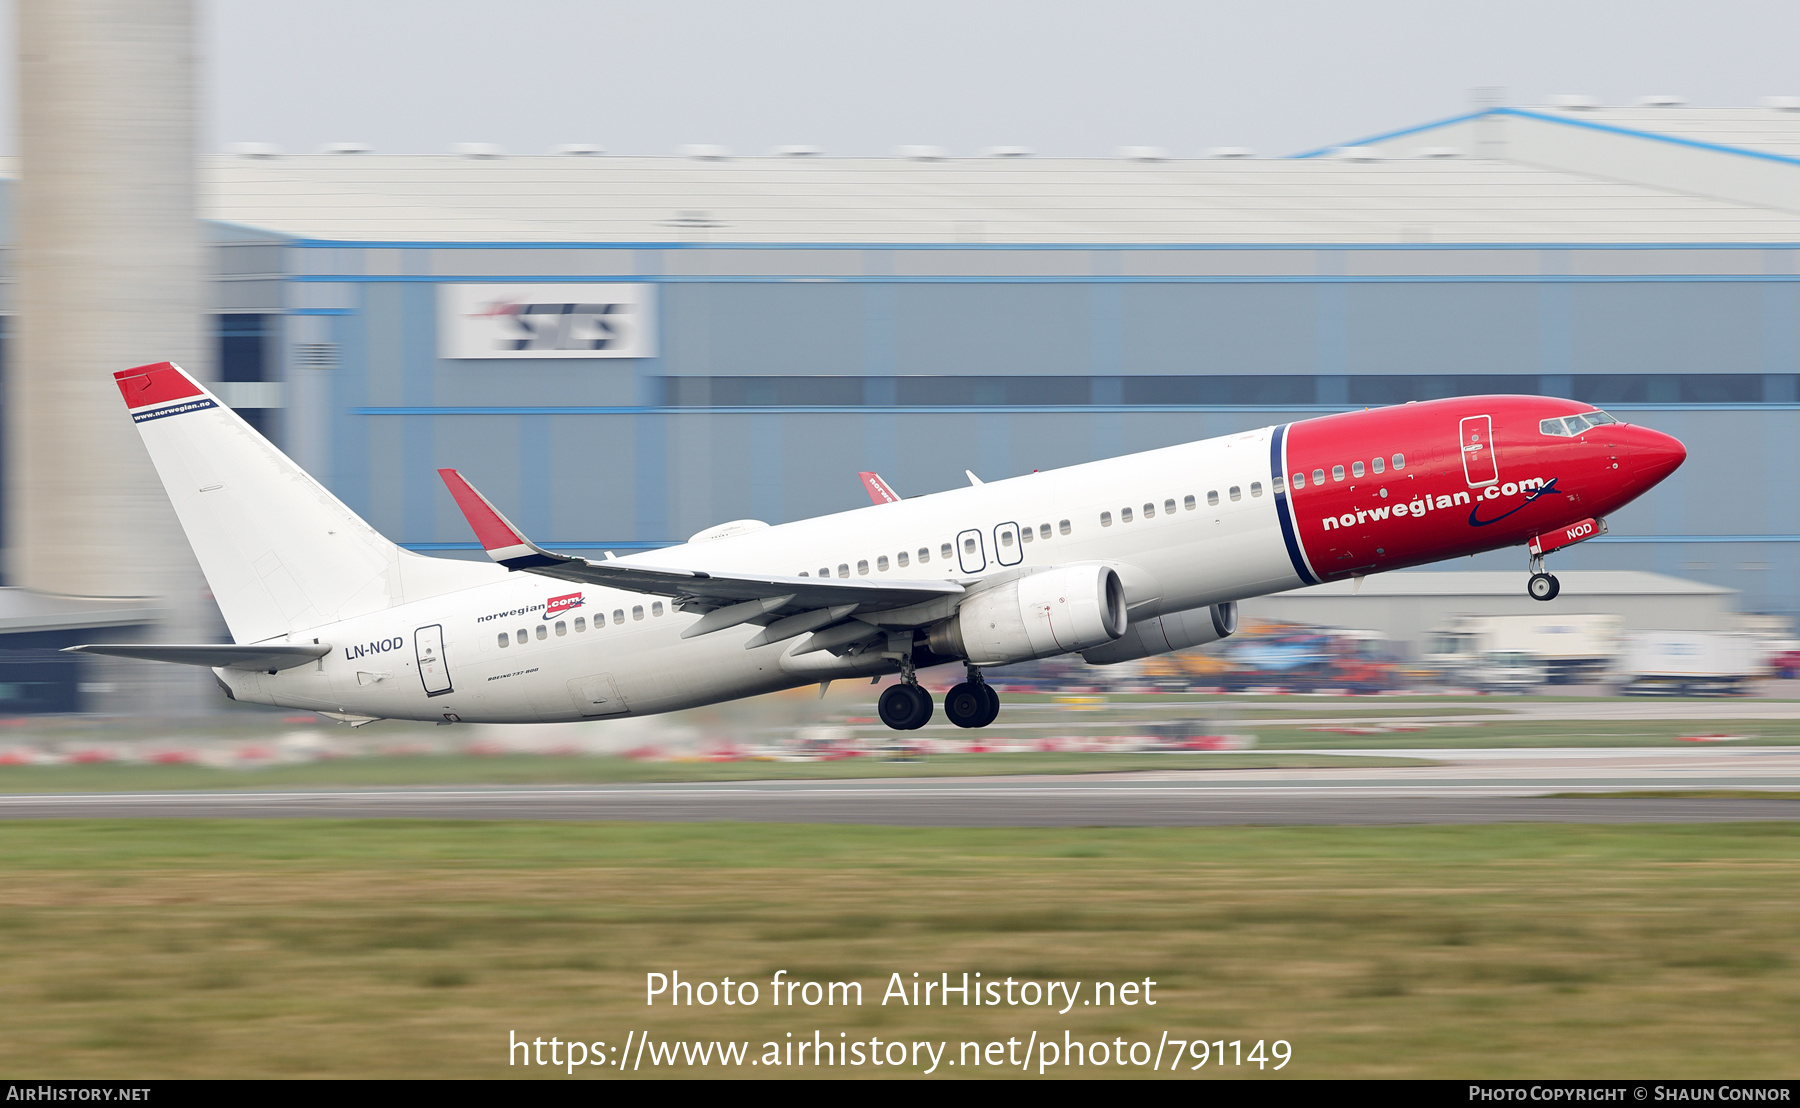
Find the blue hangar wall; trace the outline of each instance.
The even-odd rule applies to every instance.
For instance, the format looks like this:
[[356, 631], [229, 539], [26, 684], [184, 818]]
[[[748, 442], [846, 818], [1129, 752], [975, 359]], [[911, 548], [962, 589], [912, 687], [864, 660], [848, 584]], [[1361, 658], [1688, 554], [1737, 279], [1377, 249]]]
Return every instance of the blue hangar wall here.
[[[1691, 451], [1687, 466], [1656, 493], [1612, 519], [1610, 536], [1554, 557], [1560, 568], [1646, 569], [1736, 587], [1751, 610], [1800, 612], [1800, 443], [1800, 246], [1672, 246], [1071, 247], [998, 245], [842, 246], [400, 244], [262, 241], [221, 244], [251, 254], [221, 264], [240, 283], [228, 312], [270, 311], [278, 287], [283, 410], [268, 422], [290, 451], [385, 533], [418, 550], [471, 553], [472, 537], [433, 473], [457, 466], [541, 543], [566, 550], [644, 549], [737, 517], [782, 522], [866, 504], [856, 471], [876, 469], [905, 495], [960, 485], [966, 467], [986, 480], [1361, 406], [1481, 391], [1533, 391], [1585, 399], [1684, 439]], [[445, 283], [622, 281], [654, 286], [656, 353], [636, 359], [450, 361], [437, 356], [437, 287]], [[1525, 569], [1522, 550], [1456, 563], [1461, 568]]]

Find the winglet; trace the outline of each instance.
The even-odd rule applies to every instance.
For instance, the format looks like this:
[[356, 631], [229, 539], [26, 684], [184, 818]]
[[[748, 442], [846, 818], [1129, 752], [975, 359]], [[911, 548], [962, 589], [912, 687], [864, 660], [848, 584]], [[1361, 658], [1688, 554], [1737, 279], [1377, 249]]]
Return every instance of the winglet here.
[[491, 559], [511, 570], [520, 570], [567, 563], [575, 559], [545, 551], [529, 540], [456, 470], [449, 468], [437, 470], [453, 498]]
[[128, 407], [132, 411], [173, 401], [205, 396], [204, 389], [171, 361], [140, 366], [114, 373], [115, 381]]
[[864, 471], [858, 473], [873, 503], [877, 505], [898, 502], [901, 498], [878, 474], [873, 472]]

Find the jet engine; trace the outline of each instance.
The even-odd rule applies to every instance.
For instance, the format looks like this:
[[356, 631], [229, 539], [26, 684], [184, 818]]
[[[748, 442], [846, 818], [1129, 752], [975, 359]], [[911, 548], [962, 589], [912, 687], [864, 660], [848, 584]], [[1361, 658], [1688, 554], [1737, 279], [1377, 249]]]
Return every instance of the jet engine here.
[[1218, 641], [1236, 632], [1238, 615], [1236, 602], [1227, 602], [1204, 607], [1178, 611], [1146, 620], [1134, 622], [1125, 634], [1116, 640], [1083, 652], [1084, 661], [1094, 664], [1110, 664], [1137, 659]]
[[929, 648], [935, 654], [966, 659], [977, 665], [1000, 665], [1090, 649], [1116, 640], [1128, 629], [1124, 588], [1116, 571], [1104, 565], [1076, 565], [1042, 571], [978, 593], [963, 601], [955, 615], [929, 629]]

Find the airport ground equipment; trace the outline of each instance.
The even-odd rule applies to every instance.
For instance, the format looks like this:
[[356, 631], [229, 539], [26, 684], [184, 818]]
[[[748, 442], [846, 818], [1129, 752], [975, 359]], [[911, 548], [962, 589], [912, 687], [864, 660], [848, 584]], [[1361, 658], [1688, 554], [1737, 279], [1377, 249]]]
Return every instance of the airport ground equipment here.
[[1623, 637], [1618, 672], [1621, 691], [1629, 695], [1732, 695], [1747, 691], [1747, 684], [1761, 673], [1762, 665], [1757, 640], [1750, 635], [1716, 632], [1668, 631], [1630, 632]]

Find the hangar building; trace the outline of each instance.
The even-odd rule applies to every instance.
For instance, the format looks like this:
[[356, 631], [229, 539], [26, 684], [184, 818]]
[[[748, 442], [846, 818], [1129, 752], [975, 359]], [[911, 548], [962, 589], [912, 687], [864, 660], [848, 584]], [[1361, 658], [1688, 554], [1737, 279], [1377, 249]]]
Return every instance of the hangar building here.
[[[206, 158], [201, 206], [213, 229], [219, 390], [382, 531], [417, 550], [478, 553], [433, 469], [459, 467], [544, 546], [575, 551], [650, 548], [738, 517], [779, 522], [867, 503], [855, 472], [875, 469], [904, 495], [1051, 467], [1354, 407], [1493, 390], [1569, 395], [1682, 437], [1691, 459], [1657, 494], [1612, 518], [1610, 535], [1554, 557], [1552, 568], [1653, 571], [1737, 590], [1750, 610], [1800, 612], [1800, 490], [1788, 479], [1800, 462], [1800, 109], [1764, 108], [1493, 109], [1290, 158], [1098, 159], [766, 156], [663, 157], [326, 154]], [[1501, 552], [1456, 567], [1525, 573], [1523, 552]]]

